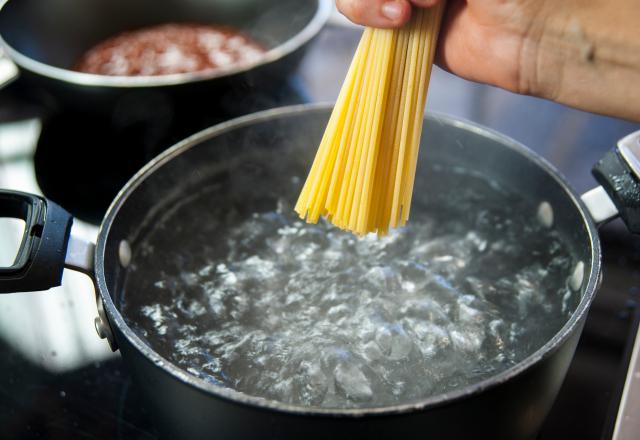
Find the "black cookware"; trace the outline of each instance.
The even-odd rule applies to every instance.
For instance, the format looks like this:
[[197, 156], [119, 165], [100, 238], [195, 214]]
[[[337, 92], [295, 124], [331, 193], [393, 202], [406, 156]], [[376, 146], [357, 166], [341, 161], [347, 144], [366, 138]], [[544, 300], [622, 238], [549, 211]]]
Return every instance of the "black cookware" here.
[[[9, 0], [0, 8], [0, 84], [19, 78], [24, 93], [49, 109], [75, 112], [113, 118], [138, 120], [150, 114], [154, 115], [179, 112], [216, 106], [223, 100], [230, 107], [242, 107], [241, 92], [279, 84], [297, 65], [310, 41], [319, 33], [331, 11], [331, 0], [285, 0], [276, 2], [261, 0], [172, 0], [159, 3], [151, 0], [85, 0], [79, 1], [57, 0]], [[210, 23], [232, 26], [250, 35], [268, 50], [264, 55], [252, 63], [218, 71], [155, 76], [117, 77], [76, 72], [70, 69], [83, 53], [100, 41], [123, 31], [159, 24], [175, 22]]]
[[[571, 279], [578, 305], [563, 327], [534, 353], [516, 365], [481, 382], [413, 403], [377, 408], [336, 410], [296, 406], [255, 398], [197, 378], [161, 357], [126, 323], [121, 312], [123, 279], [142, 238], [164, 211], [171, 209], [189, 194], [213, 180], [227, 187], [232, 196], [243, 197], [243, 178], [249, 183], [259, 179], [261, 189], [292, 187], [290, 196], [294, 197], [301, 183], [291, 183], [291, 175], [305, 176], [331, 111], [327, 106], [298, 106], [268, 111], [244, 117], [198, 133], [154, 159], [130, 180], [114, 201], [104, 219], [96, 245], [77, 239], [72, 232], [72, 219], [59, 207], [43, 198], [7, 191], [0, 192], [0, 216], [24, 218], [27, 225], [15, 267], [0, 271], [0, 291], [7, 292], [50, 288], [60, 283], [63, 266], [87, 273], [95, 279], [99, 317], [95, 320], [97, 332], [119, 350], [134, 373], [162, 434], [169, 438], [375, 439], [416, 438], [450, 438], [533, 439], [549, 410], [568, 369], [590, 305], [601, 278], [601, 254], [597, 225], [620, 214], [633, 232], [638, 232], [640, 132], [627, 137], [593, 169], [600, 186], [580, 197], [550, 164], [518, 143], [491, 130], [450, 117], [428, 114], [420, 163], [470, 168], [510, 187], [539, 204], [538, 216], [564, 236], [577, 263]], [[430, 188], [418, 177], [414, 198], [428, 201]]]

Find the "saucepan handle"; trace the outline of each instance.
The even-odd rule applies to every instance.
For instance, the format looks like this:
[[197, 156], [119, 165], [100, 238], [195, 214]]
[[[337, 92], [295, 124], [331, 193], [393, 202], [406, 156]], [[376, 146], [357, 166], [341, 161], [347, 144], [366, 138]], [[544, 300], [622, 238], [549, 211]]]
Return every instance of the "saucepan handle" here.
[[60, 285], [67, 255], [67, 251], [73, 219], [71, 215], [61, 207], [50, 201], [35, 195], [14, 191], [0, 190], [0, 217], [23, 219], [25, 223], [25, 228], [17, 256], [12, 266], [0, 268], [0, 293], [35, 291], [46, 290]]
[[[0, 189], [0, 217], [22, 219], [26, 223], [19, 250], [12, 266], [8, 267], [0, 267], [0, 294], [18, 292], [42, 291], [61, 285], [63, 272], [65, 268], [82, 272], [90, 276], [95, 284], [94, 265], [94, 257], [95, 245], [71, 234], [73, 218], [68, 212], [50, 200], [32, 194]], [[98, 316], [95, 320], [95, 327], [99, 337], [107, 339], [112, 350], [116, 351], [117, 345], [100, 297], [96, 296]]]
[[0, 49], [0, 88], [1, 88], [9, 84], [18, 78], [19, 73], [19, 69], [13, 61], [7, 57], [1, 47]]
[[602, 187], [591, 191], [594, 195], [607, 193], [611, 206], [609, 212], [619, 215], [632, 233], [640, 234], [640, 131], [637, 131], [620, 140], [615, 148], [596, 164], [591, 172]]

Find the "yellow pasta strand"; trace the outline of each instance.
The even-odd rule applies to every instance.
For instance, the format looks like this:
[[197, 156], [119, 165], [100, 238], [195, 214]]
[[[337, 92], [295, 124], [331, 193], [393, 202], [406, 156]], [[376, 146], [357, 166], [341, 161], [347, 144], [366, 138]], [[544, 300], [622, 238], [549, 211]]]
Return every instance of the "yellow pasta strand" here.
[[375, 232], [383, 236], [392, 228], [405, 225], [409, 217], [422, 127], [422, 121], [439, 29], [444, 7], [443, 1], [438, 6], [427, 9], [416, 9], [410, 22], [403, 29], [391, 30], [367, 28], [364, 32], [322, 139], [317, 153], [295, 207], [296, 212], [309, 223], [316, 223], [322, 215], [337, 226], [359, 235]]

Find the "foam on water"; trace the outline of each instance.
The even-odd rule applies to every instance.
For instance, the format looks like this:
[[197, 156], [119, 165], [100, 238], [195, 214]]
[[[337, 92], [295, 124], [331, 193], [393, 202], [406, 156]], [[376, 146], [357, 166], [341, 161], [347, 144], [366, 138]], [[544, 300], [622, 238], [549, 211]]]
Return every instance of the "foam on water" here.
[[[135, 250], [126, 280], [123, 307], [125, 318], [150, 345], [171, 362], [206, 380], [256, 396], [295, 404], [335, 408], [380, 406], [407, 402], [455, 389], [491, 376], [523, 360], [555, 334], [575, 308], [578, 299], [567, 284], [574, 262], [558, 234], [537, 223], [534, 206], [476, 177], [458, 176], [463, 191], [454, 198], [434, 196], [427, 206], [413, 207], [417, 213], [408, 226], [381, 239], [374, 237], [357, 238], [325, 224], [307, 225], [296, 219], [290, 206], [282, 200], [272, 202], [272, 208], [244, 216], [201, 215], [211, 203], [211, 193], [204, 194], [166, 217]], [[192, 237], [184, 238], [184, 218], [188, 218]]]

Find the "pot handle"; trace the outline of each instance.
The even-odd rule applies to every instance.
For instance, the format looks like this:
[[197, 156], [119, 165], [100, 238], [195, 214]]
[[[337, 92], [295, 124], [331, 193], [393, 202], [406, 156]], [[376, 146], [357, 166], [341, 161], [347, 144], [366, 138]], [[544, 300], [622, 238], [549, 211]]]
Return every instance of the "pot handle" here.
[[0, 217], [17, 218], [25, 221], [25, 228], [17, 256], [12, 266], [0, 268], [0, 293], [35, 291], [46, 290], [60, 285], [67, 255], [67, 251], [73, 219], [68, 212], [53, 202], [35, 195], [9, 190], [0, 190]]
[[1, 47], [0, 49], [0, 88], [1, 88], [9, 84], [18, 78], [19, 72], [18, 68], [15, 63], [8, 58]]
[[632, 233], [640, 234], [640, 131], [637, 131], [620, 140], [615, 148], [609, 152], [594, 166], [592, 173], [610, 199], [628, 228]]
[[[0, 189], [0, 217], [21, 219], [25, 221], [25, 228], [19, 250], [12, 267], [0, 267], [0, 294], [16, 292], [43, 291], [61, 285], [64, 267], [88, 274], [95, 283], [94, 268], [94, 255], [95, 245], [71, 235], [73, 217], [65, 210], [53, 202], [40, 196], [16, 191]], [[118, 348], [101, 299], [96, 295], [98, 315], [94, 322], [96, 331], [101, 338], [106, 339], [114, 352]]]

